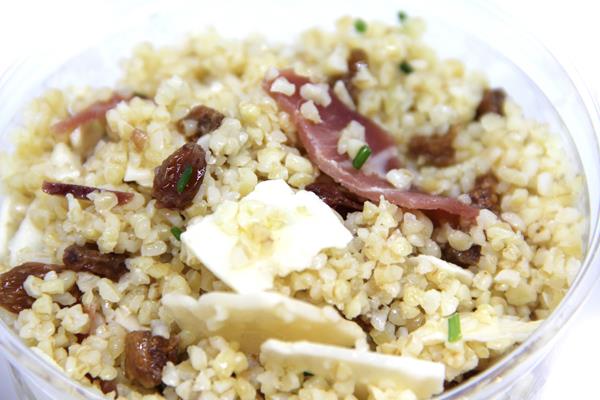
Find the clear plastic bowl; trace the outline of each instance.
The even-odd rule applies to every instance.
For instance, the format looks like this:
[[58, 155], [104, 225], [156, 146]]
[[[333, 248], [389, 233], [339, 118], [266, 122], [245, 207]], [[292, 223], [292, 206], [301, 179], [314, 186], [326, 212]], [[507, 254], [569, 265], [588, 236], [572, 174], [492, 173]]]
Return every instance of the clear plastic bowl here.
[[[529, 117], [546, 122], [563, 140], [566, 154], [586, 177], [587, 189], [580, 205], [588, 219], [585, 235], [586, 254], [582, 269], [565, 298], [556, 310], [530, 338], [487, 370], [438, 397], [442, 399], [473, 398], [534, 399], [544, 382], [552, 348], [576, 311], [583, 303], [598, 277], [598, 217], [600, 201], [599, 111], [587, 88], [563, 60], [558, 60], [529, 33], [501, 13], [479, 1], [449, 1], [410, 2], [404, 9], [412, 15], [421, 16], [427, 21], [426, 39], [441, 56], [460, 58], [468, 69], [485, 71], [493, 86], [503, 86]], [[86, 84], [95, 86], [112, 85], [118, 78], [120, 60], [128, 55], [135, 44], [146, 40], [158, 44], [175, 43], [185, 33], [215, 25], [224, 36], [239, 37], [257, 31], [274, 41], [284, 41], [310, 26], [331, 27], [335, 19], [344, 14], [396, 23], [398, 6], [395, 2], [321, 1], [286, 2], [273, 0], [259, 2], [229, 1], [218, 7], [206, 7], [205, 2], [175, 1], [129, 3], [99, 30], [78, 32], [63, 43], [45, 43], [42, 37], [39, 49], [31, 49], [32, 56], [14, 65], [0, 80], [0, 97], [6, 100], [0, 103], [0, 146], [9, 147], [7, 135], [19, 122], [21, 110], [32, 97], [51, 87]], [[4, 323], [0, 323], [0, 348], [11, 364], [20, 399], [98, 399], [97, 395], [73, 381], [29, 349]]]

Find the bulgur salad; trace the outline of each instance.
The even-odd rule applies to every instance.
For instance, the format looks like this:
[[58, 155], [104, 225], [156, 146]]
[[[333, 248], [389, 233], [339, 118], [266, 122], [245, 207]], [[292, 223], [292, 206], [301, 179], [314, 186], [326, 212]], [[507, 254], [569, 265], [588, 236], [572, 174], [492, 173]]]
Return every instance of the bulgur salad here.
[[543, 123], [528, 120], [503, 88], [491, 88], [482, 73], [466, 70], [460, 61], [440, 58], [423, 41], [424, 21], [401, 12], [396, 26], [345, 17], [330, 31], [308, 29], [292, 44], [274, 44], [254, 35], [244, 40], [229, 40], [210, 30], [169, 48], [140, 44], [123, 64], [123, 78], [114, 88], [71, 88], [50, 91], [33, 101], [14, 137], [15, 151], [1, 158], [3, 200], [0, 219], [0, 315], [29, 347], [74, 380], [111, 399], [428, 399], [485, 369], [526, 339], [549, 315], [565, 295], [581, 264], [584, 216], [577, 207], [584, 181], [565, 156], [561, 144]]

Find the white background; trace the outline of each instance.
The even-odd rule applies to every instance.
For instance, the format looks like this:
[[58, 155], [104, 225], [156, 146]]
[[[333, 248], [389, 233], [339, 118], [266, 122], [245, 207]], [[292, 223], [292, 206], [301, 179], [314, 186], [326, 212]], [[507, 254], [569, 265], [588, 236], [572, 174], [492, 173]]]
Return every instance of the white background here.
[[[560, 57], [566, 57], [576, 63], [580, 72], [590, 85], [597, 97], [600, 92], [600, 59], [598, 42], [600, 34], [596, 1], [573, 0], [562, 1], [494, 0], [489, 2], [522, 21]], [[0, 0], [0, 74], [17, 58], [24, 55], [39, 42], [39, 38], [58, 37], [71, 31], [75, 37], [82, 28], [110, 23], [111, 17], [126, 1], [74, 1], [62, 0], [16, 1]], [[600, 379], [597, 368], [591, 368], [600, 358], [600, 345], [598, 338], [600, 331], [600, 285], [596, 283], [596, 288], [585, 306], [578, 314], [568, 332], [561, 340], [556, 352], [547, 383], [541, 395], [543, 399], [553, 400], [593, 398], [599, 397], [597, 383]], [[0, 400], [16, 400], [6, 362], [0, 358]], [[86, 17], [72, 18], [73, 14]], [[2, 102], [11, 100], [3, 97]], [[75, 45], [66, 42], [65, 46]], [[398, 1], [400, 7], [404, 2]]]

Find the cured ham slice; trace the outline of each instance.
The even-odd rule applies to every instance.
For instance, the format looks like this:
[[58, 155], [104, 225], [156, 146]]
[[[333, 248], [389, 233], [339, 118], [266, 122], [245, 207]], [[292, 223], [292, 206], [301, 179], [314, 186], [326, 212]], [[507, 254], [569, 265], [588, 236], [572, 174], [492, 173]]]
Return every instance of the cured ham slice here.
[[105, 189], [94, 187], [56, 182], [52, 182], [44, 181], [42, 187], [42, 191], [51, 195], [56, 195], [65, 196], [68, 194], [72, 194], [75, 198], [83, 200], [89, 200], [88, 195], [93, 192], [100, 191], [115, 193], [118, 201], [118, 205], [122, 205], [127, 203], [133, 199], [134, 194], [126, 192]]
[[365, 129], [367, 143], [371, 149], [372, 155], [363, 167], [384, 179], [387, 170], [401, 167], [397, 157], [397, 148], [391, 136], [380, 127], [368, 118], [350, 109], [329, 89], [331, 101], [327, 107], [317, 106], [322, 122], [317, 124], [306, 119], [300, 112], [300, 107], [306, 100], [300, 96], [300, 88], [307, 83], [311, 83], [308, 78], [297, 75], [290, 70], [281, 71], [280, 75], [296, 86], [296, 91], [291, 97], [282, 93], [270, 91], [272, 81], [265, 81], [265, 88], [283, 110], [292, 116], [300, 134], [300, 138], [309, 155], [322, 171], [344, 185], [335, 175], [329, 172], [333, 170], [348, 169], [350, 173], [362, 175], [358, 171], [354, 170], [348, 157], [337, 152], [337, 146], [341, 131], [352, 121], [360, 123]]
[[[326, 174], [355, 194], [377, 203], [381, 196], [400, 207], [418, 210], [438, 210], [470, 220], [477, 218], [479, 209], [463, 203], [454, 198], [432, 195], [412, 190], [406, 191], [397, 189], [387, 182], [384, 175], [391, 169], [398, 168], [400, 164], [397, 155], [397, 148], [391, 136], [373, 121], [357, 112], [350, 109], [329, 89], [331, 101], [327, 106], [317, 106], [321, 119], [319, 123], [312, 122], [303, 116], [300, 109], [305, 100], [300, 96], [300, 88], [311, 80], [288, 70], [280, 72], [275, 79], [264, 81], [264, 89], [276, 101], [280, 108], [291, 116], [298, 130], [299, 137], [312, 161]], [[372, 151], [372, 155], [360, 170], [355, 169], [347, 155], [338, 153], [337, 148], [340, 132], [352, 121], [356, 121], [365, 127], [365, 140]], [[279, 77], [283, 77], [297, 88], [292, 95], [271, 91], [272, 82]]]
[[100, 118], [105, 118], [106, 112], [115, 107], [119, 103], [124, 100], [128, 100], [132, 96], [124, 96], [116, 92], [111, 98], [105, 101], [99, 101], [92, 104], [86, 108], [54, 124], [51, 128], [53, 132], [61, 134], [64, 133], [68, 133], [80, 126], [84, 124]]

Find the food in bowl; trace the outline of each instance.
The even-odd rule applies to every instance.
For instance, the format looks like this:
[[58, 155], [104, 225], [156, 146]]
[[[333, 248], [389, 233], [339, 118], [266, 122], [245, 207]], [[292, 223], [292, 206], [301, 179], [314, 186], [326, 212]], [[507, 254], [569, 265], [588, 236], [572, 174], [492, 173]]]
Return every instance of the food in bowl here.
[[212, 31], [188, 38], [181, 46], [158, 48], [143, 43], [125, 63], [123, 80], [115, 88], [52, 90], [33, 102], [15, 136], [16, 151], [2, 159], [4, 194], [0, 224], [0, 303], [3, 317], [34, 351], [77, 381], [110, 398], [230, 399], [281, 398], [428, 399], [480, 372], [525, 340], [560, 302], [581, 266], [583, 218], [577, 206], [584, 182], [545, 125], [526, 118], [505, 90], [490, 88], [482, 74], [467, 71], [458, 60], [440, 60], [422, 40], [423, 21], [403, 15], [395, 26], [342, 17], [334, 31], [308, 30], [292, 45], [273, 45], [255, 36], [242, 41], [224, 39]]

